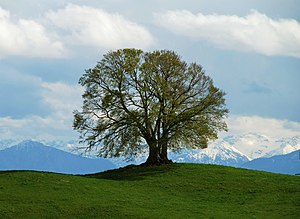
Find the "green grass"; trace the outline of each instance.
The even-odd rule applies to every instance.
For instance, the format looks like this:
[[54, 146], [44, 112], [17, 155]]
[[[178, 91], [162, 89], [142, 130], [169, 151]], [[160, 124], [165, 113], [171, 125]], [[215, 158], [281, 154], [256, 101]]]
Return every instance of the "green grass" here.
[[143, 168], [132, 166], [117, 170], [86, 176], [77, 176], [38, 172], [22, 171], [0, 172], [0, 218], [300, 218], [300, 177], [267, 173], [234, 168], [210, 165], [184, 164], [174, 164], [164, 166]]

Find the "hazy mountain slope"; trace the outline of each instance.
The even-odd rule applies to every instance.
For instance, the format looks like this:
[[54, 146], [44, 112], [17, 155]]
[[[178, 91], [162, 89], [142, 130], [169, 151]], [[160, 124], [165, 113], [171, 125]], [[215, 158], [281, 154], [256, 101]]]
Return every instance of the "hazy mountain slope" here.
[[108, 160], [102, 158], [94, 159], [83, 157], [76, 155], [51, 147], [46, 146], [38, 142], [30, 141], [24, 141], [24, 142], [9, 148], [0, 151], [0, 170], [31, 170], [46, 171], [62, 173], [77, 174], [82, 174], [98, 172], [106, 170], [115, 168], [115, 165]]
[[244, 168], [256, 170], [260, 170], [269, 172], [287, 174], [295, 174], [300, 173], [300, 150], [284, 155], [279, 155], [268, 158], [259, 158], [248, 162], [241, 166]]

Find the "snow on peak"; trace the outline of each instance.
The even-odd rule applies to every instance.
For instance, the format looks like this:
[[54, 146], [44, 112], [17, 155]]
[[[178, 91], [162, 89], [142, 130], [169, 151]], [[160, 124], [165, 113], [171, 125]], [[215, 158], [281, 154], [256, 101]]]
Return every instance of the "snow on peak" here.
[[296, 150], [300, 149], [300, 136], [296, 136], [288, 138], [272, 138], [268, 136], [262, 135], [255, 133], [246, 133], [239, 135], [232, 136], [234, 135], [224, 137], [222, 140], [227, 143], [232, 147], [236, 149], [241, 153], [245, 155], [250, 159], [254, 159], [262, 157], [270, 157], [276, 155], [280, 155], [289, 153]]
[[208, 147], [204, 149], [192, 149], [194, 150], [183, 149], [178, 152], [174, 152], [169, 155], [171, 159], [172, 159], [176, 162], [204, 163], [215, 164], [226, 165], [237, 166], [245, 162], [249, 161], [249, 159], [244, 155], [234, 148], [229, 144], [221, 141], [222, 142], [210, 143]]

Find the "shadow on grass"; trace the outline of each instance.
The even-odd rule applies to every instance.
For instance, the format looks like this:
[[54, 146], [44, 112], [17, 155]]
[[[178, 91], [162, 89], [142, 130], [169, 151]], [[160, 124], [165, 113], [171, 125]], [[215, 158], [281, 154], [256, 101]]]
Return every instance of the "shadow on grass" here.
[[166, 173], [175, 169], [179, 168], [179, 165], [173, 164], [166, 164], [168, 165], [156, 166], [152, 166], [148, 167], [142, 166], [131, 165], [121, 168], [113, 170], [109, 170], [104, 172], [93, 174], [84, 175], [83, 177], [95, 178], [99, 179], [120, 180], [132, 181], [139, 180], [144, 180], [146, 177], [160, 175]]
[[28, 173], [26, 172], [31, 173], [51, 173], [49, 172], [44, 171], [32, 170], [0, 170], [0, 174], [6, 174], [21, 173]]

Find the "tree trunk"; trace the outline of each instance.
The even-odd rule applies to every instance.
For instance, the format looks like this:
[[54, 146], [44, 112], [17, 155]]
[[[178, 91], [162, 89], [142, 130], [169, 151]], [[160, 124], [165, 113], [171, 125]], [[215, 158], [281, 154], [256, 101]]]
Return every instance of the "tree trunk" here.
[[171, 159], [170, 161], [168, 158], [167, 145], [168, 144], [164, 144], [163, 143], [161, 152], [160, 156], [163, 162], [163, 164], [166, 164], [173, 163]]
[[149, 155], [145, 163], [143, 164], [146, 166], [160, 165], [161, 160], [160, 157], [159, 149], [156, 147], [150, 147], [149, 145]]
[[172, 163], [172, 161], [168, 159], [167, 150], [167, 145], [162, 145], [162, 150], [159, 150], [159, 148], [156, 143], [151, 142], [148, 142], [149, 148], [149, 155], [145, 163], [141, 164], [144, 166], [152, 166], [159, 165], [168, 164]]

